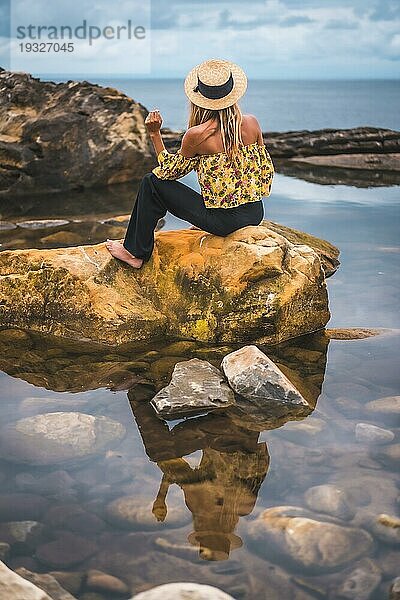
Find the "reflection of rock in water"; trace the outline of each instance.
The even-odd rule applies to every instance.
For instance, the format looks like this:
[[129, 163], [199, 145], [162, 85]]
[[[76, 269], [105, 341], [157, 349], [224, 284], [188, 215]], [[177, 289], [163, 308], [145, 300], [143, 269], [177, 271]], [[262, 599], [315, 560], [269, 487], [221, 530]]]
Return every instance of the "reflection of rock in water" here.
[[[58, 338], [50, 335], [16, 329], [2, 329], [0, 333], [0, 369], [13, 376], [45, 389], [61, 392], [78, 392], [105, 387], [114, 390], [131, 388], [136, 397], [152, 398], [154, 388], [159, 389], [168, 383], [176, 362], [195, 357], [206, 359], [218, 368], [223, 357], [238, 346], [209, 346], [194, 342], [180, 342], [156, 346], [140, 345], [123, 345], [112, 348], [87, 341], [81, 342]], [[292, 340], [271, 348], [261, 347], [285, 374], [313, 408], [321, 390], [324, 377], [329, 338], [323, 331]]]

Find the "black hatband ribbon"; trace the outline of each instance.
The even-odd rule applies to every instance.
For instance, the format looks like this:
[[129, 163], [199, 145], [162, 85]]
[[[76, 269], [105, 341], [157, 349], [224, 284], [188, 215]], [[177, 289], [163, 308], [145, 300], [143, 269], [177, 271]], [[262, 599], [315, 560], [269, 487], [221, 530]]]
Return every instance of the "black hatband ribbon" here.
[[193, 91], [202, 93], [201, 94], [205, 97], [209, 99], [220, 99], [228, 95], [232, 91], [234, 84], [232, 73], [231, 72], [229, 79], [223, 84], [214, 86], [203, 83], [198, 76], [198, 82], [196, 86]]

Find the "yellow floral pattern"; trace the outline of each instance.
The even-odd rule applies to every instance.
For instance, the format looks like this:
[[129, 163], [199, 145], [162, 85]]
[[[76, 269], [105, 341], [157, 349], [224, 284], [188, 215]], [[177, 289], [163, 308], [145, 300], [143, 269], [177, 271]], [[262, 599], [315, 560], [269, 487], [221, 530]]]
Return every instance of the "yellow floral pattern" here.
[[175, 155], [165, 150], [161, 151], [158, 156], [159, 166], [153, 169], [153, 173], [161, 179], [179, 179], [194, 169], [197, 173], [199, 182], [205, 205], [209, 208], [231, 208], [249, 202], [257, 201], [262, 198], [270, 195], [273, 178], [275, 171], [271, 157], [265, 145], [260, 146], [256, 142], [250, 145], [242, 145], [237, 160], [231, 162], [227, 154], [223, 152], [209, 155], [202, 155], [189, 158], [182, 156], [179, 150]]

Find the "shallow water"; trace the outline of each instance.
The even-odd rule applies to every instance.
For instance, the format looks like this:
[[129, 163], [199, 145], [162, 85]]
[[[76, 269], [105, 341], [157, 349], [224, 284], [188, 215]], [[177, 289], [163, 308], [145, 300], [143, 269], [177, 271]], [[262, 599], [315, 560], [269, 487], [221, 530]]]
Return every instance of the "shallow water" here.
[[[356, 598], [354, 590], [363, 585], [367, 591], [360, 598], [387, 599], [390, 582], [398, 573], [399, 556], [392, 528], [376, 531], [368, 520], [382, 513], [398, 517], [399, 471], [399, 415], [371, 409], [370, 401], [399, 394], [398, 356], [399, 352], [398, 188], [358, 189], [341, 186], [321, 186], [277, 175], [274, 193], [265, 202], [265, 217], [328, 239], [341, 248], [341, 269], [328, 280], [332, 318], [329, 327], [383, 327], [393, 330], [382, 335], [358, 340], [336, 340], [319, 333], [265, 350], [293, 381], [314, 408], [308, 417], [272, 416], [256, 421], [233, 411], [166, 424], [155, 417], [146, 400], [167, 383], [175, 363], [195, 355], [217, 365], [231, 347], [212, 348], [194, 343], [140, 348], [106, 348], [67, 342], [11, 330], [1, 332], [0, 418], [3, 425], [47, 412], [78, 412], [107, 418], [122, 424], [127, 431], [89, 457], [68, 460], [46, 447], [39, 466], [30, 465], [40, 442], [26, 438], [18, 445], [8, 434], [0, 444], [1, 452], [20, 456], [25, 463], [0, 460], [0, 542], [11, 539], [4, 522], [34, 520], [43, 524], [24, 541], [14, 542], [6, 562], [13, 568], [21, 565], [38, 572], [57, 571], [84, 572], [93, 567], [121, 578], [133, 593], [155, 584], [182, 580], [213, 584], [240, 599], [269, 599]], [[256, 544], [253, 521], [268, 507], [298, 506], [297, 512], [322, 522], [369, 531], [354, 561], [352, 542], [343, 552], [342, 562], [332, 568], [323, 563], [314, 541], [304, 536], [303, 556], [312, 556], [308, 566], [300, 565], [291, 552], [276, 548], [268, 537]], [[80, 215], [92, 224], [97, 216], [95, 204], [89, 217], [72, 203], [66, 213], [40, 204], [7, 216], [7, 220]], [[359, 423], [371, 423], [394, 433], [393, 439], [381, 445], [357, 441], [354, 428]], [[347, 501], [316, 506], [308, 489], [330, 483], [341, 491]], [[102, 204], [101, 218], [127, 213], [131, 192], [127, 192], [122, 206]], [[90, 244], [105, 232], [77, 225], [75, 232]], [[124, 496], [134, 497], [130, 506], [123, 508], [111, 503]], [[169, 215], [165, 228], [180, 228], [185, 224]], [[343, 584], [356, 566], [360, 567], [357, 577]], [[3, 232], [2, 242], [6, 245], [11, 233]], [[40, 229], [30, 241], [45, 235]], [[59, 426], [69, 421], [65, 413]], [[76, 596], [84, 595], [84, 585]]]

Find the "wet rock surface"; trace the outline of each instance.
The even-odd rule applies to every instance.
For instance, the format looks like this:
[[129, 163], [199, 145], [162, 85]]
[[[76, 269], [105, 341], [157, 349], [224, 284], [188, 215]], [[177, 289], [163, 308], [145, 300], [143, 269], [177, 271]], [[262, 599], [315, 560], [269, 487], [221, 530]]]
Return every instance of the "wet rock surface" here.
[[329, 315], [323, 255], [338, 256], [338, 251], [330, 244], [307, 235], [305, 241], [301, 241], [300, 232], [276, 233], [267, 220], [260, 225], [243, 228], [224, 238], [210, 235], [198, 230], [158, 232], [152, 259], [137, 272], [113, 258], [103, 244], [60, 249], [3, 251], [0, 256], [2, 323], [41, 331], [45, 330], [57, 335], [78, 339], [86, 338], [108, 344], [113, 344], [169, 337], [200, 340], [206, 342], [240, 341], [244, 338], [271, 344], [320, 329], [328, 322]]
[[106, 88], [86, 82], [75, 82], [57, 83], [41, 81], [25, 73], [15, 73], [2, 70], [0, 74], [0, 84], [2, 91], [2, 101], [0, 105], [0, 146], [1, 150], [0, 173], [0, 195], [8, 198], [23, 195], [65, 191], [119, 183], [141, 177], [144, 173], [155, 165], [155, 157], [143, 122], [147, 114], [145, 107], [113, 88]]
[[168, 419], [172, 419], [177, 416], [185, 416], [211, 410], [227, 408], [235, 402], [233, 392], [226, 383], [220, 371], [208, 362], [194, 358], [189, 361], [179, 362], [175, 365], [170, 384], [158, 392], [151, 401], [158, 415]]

